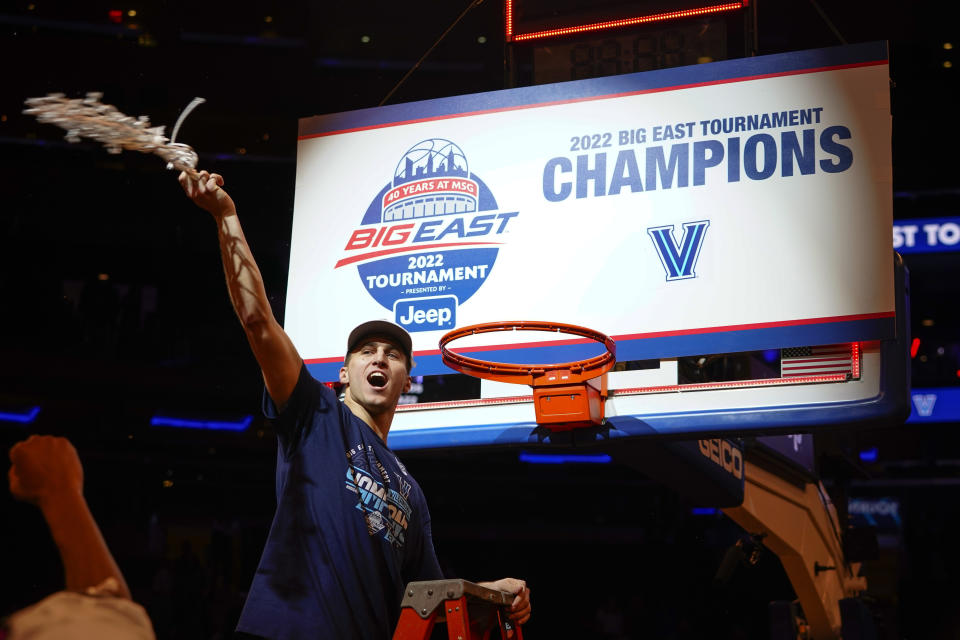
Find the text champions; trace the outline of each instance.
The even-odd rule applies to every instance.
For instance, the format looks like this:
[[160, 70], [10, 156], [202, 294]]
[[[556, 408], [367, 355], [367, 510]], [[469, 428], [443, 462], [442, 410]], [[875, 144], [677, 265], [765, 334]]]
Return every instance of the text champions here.
[[[597, 149], [571, 157], [561, 156], [549, 159], [544, 166], [542, 185], [544, 199], [550, 202], [560, 202], [572, 197], [578, 199], [704, 185], [709, 181], [739, 182], [743, 180], [760, 181], [776, 176], [787, 178], [797, 175], [844, 172], [853, 165], [853, 153], [847, 142], [852, 136], [850, 128], [840, 125], [783, 130], [772, 133], [762, 132], [750, 133], [750, 129], [764, 128], [745, 118], [723, 120], [680, 123], [667, 128], [656, 127], [664, 140], [663, 130], [674, 132], [669, 138], [685, 138], [682, 142], [606, 151]], [[620, 145], [642, 142], [638, 130], [620, 131]], [[722, 139], [687, 140], [700, 132], [704, 134], [742, 132]], [[793, 124], [793, 118], [767, 120], [779, 126]], [[813, 113], [809, 119], [819, 121], [820, 109], [810, 109]]]

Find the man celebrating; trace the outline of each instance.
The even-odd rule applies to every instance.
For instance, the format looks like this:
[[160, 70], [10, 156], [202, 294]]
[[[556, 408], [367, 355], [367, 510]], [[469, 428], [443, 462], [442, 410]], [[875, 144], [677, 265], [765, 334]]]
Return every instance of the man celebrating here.
[[[238, 625], [239, 632], [270, 638], [390, 638], [397, 623], [404, 586], [410, 581], [442, 578], [432, 543], [429, 511], [420, 487], [385, 443], [400, 395], [409, 389], [413, 362], [411, 337], [400, 326], [382, 320], [360, 324], [348, 336], [345, 362], [338, 375], [344, 387], [344, 402], [338, 400], [332, 390], [312, 378], [290, 339], [273, 316], [258, 269], [243, 234], [234, 203], [222, 187], [223, 177], [202, 171], [196, 179], [182, 172], [180, 182], [190, 199], [215, 217], [229, 295], [263, 375], [266, 389], [264, 412], [275, 421], [278, 437], [277, 508], [265, 548]], [[530, 617], [530, 591], [522, 580], [507, 578], [482, 585], [516, 594], [510, 609], [510, 620], [523, 625]]]

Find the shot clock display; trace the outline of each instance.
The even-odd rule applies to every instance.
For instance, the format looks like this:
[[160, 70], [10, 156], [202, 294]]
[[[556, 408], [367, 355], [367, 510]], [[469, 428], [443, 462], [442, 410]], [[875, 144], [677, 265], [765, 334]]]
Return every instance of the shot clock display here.
[[702, 0], [656, 0], [625, 2], [621, 0], [599, 0], [592, 2], [573, 0], [506, 0], [506, 33], [511, 52], [511, 76], [514, 86], [558, 82], [689, 65], [749, 55], [753, 47], [753, 5], [746, 0], [718, 4]]
[[564, 39], [551, 42], [531, 43], [533, 83], [538, 84], [575, 80], [709, 62], [727, 58], [727, 25], [723, 19], [708, 18], [653, 26], [622, 32], [600, 32], [589, 38]]

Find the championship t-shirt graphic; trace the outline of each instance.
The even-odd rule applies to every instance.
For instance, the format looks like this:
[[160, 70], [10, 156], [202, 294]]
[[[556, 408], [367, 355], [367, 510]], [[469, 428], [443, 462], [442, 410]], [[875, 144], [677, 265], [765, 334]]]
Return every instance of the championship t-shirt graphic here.
[[[411, 516], [411, 507], [408, 501], [411, 485], [401, 478], [392, 478], [387, 470], [373, 455], [364, 455], [364, 445], [361, 444], [346, 452], [348, 460], [345, 482], [346, 490], [357, 494], [357, 509], [363, 512], [370, 536], [379, 535], [396, 548], [402, 548], [405, 543], [405, 535]], [[371, 470], [370, 466], [377, 467]]]

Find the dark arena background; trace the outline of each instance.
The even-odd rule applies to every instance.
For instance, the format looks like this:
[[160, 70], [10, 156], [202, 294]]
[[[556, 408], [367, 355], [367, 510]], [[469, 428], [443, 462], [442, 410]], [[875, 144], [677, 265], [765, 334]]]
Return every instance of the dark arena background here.
[[[259, 412], [263, 384], [224, 287], [215, 229], [208, 215], [189, 202], [160, 158], [129, 152], [113, 156], [95, 143], [67, 144], [60, 130], [22, 114], [24, 99], [58, 91], [75, 98], [96, 90], [121, 111], [170, 127], [195, 95], [208, 100], [186, 120], [178, 138], [198, 150], [201, 168], [222, 173], [237, 205], [276, 314], [283, 315], [293, 206], [298, 117], [399, 103], [535, 83], [521, 48], [504, 43], [504, 3], [488, 0], [471, 9], [393, 94], [396, 85], [467, 6], [467, 2], [238, 2], [8, 0], [0, 10], [0, 425], [3, 450], [34, 433], [64, 434], [75, 443], [86, 469], [85, 494], [136, 599], [150, 612], [158, 638], [210, 639], [231, 637], [274, 511], [275, 438]], [[636, 470], [612, 464], [535, 464], [511, 449], [403, 453], [430, 501], [437, 552], [448, 574], [479, 580], [509, 575], [527, 579], [535, 607], [526, 638], [769, 638], [768, 604], [796, 597], [775, 554], [761, 551], [757, 563], [719, 572], [725, 554], [744, 532], [718, 511], [699, 508]], [[960, 443], [955, 412], [936, 422], [916, 421], [857, 431], [826, 430], [815, 435], [818, 472], [836, 504], [862, 499], [887, 508], [871, 520], [878, 534], [876, 551], [863, 567], [879, 638], [960, 638], [957, 536], [960, 531]], [[822, 0], [757, 0], [754, 46], [729, 46], [730, 55], [766, 54], [876, 40], [890, 41], [895, 224], [908, 225], [910, 219], [960, 215], [955, 98], [960, 62], [956, 4]], [[960, 388], [957, 252], [904, 255], [911, 277], [912, 385], [938, 394]], [[62, 588], [62, 568], [38, 510], [13, 500], [5, 485], [0, 500], [0, 617]], [[420, 400], [446, 397], [472, 380], [453, 376], [424, 381]], [[625, 61], [585, 67], [581, 59], [564, 79], [633, 71]], [[556, 11], [594, 6], [585, 1], [558, 3]], [[200, 423], [233, 428], [190, 429]]]

